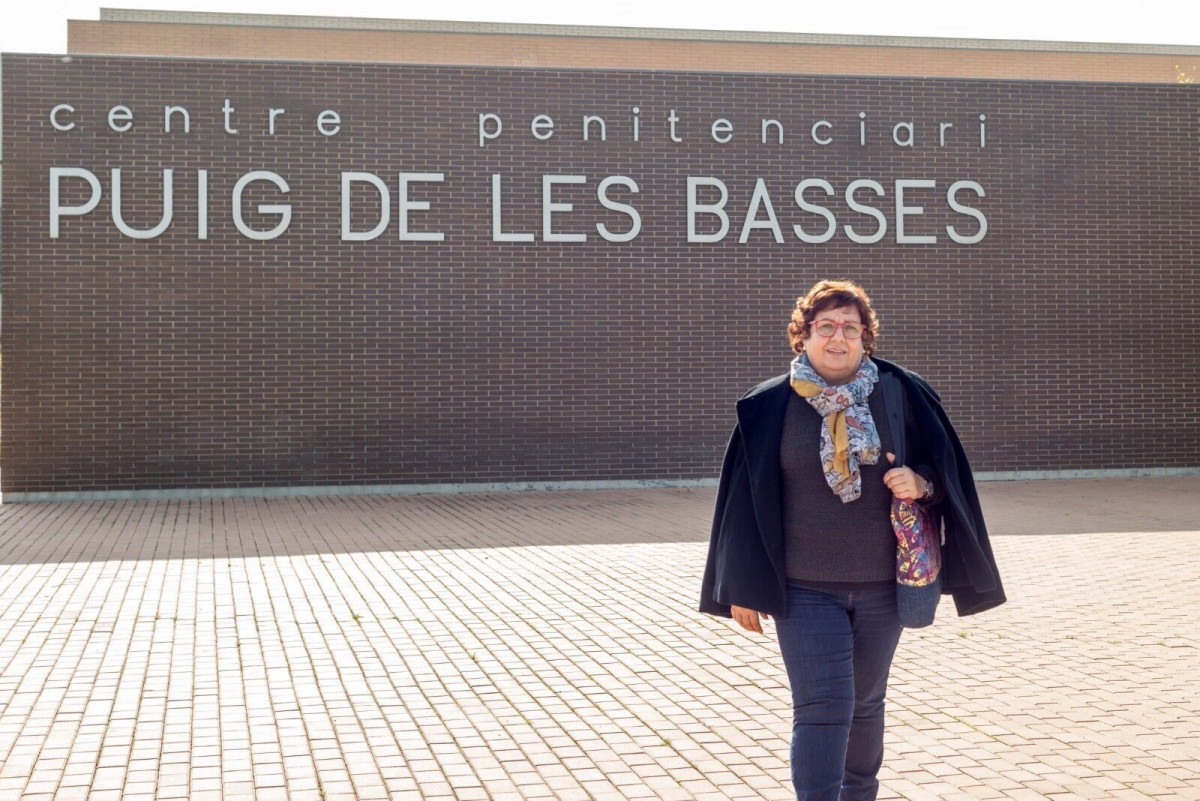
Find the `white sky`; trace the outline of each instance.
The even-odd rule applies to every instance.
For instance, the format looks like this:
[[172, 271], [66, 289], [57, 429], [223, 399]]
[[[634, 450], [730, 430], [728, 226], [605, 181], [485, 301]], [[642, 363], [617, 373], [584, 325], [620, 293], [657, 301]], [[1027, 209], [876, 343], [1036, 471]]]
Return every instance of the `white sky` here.
[[[671, 4], [646, 0], [544, 0], [535, 3], [522, 0], [427, 0], [423, 3], [371, 0], [199, 0], [195, 2], [112, 0], [107, 7], [254, 13], [573, 24], [820, 33], [1200, 45], [1200, 0], [1134, 0], [1085, 2], [1057, 0], [821, 0], [750, 0], [696, 0]], [[99, 19], [100, 3], [71, 0], [0, 0], [0, 52], [59, 53], [66, 52], [67, 19]]]

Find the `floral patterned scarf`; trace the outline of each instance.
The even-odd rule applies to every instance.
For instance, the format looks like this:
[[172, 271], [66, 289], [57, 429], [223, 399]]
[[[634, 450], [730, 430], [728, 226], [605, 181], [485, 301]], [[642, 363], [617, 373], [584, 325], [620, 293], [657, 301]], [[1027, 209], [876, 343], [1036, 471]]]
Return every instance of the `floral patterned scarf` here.
[[858, 499], [861, 494], [860, 464], [875, 464], [879, 462], [881, 447], [879, 435], [868, 405], [868, 398], [879, 378], [878, 367], [865, 355], [854, 377], [848, 384], [831, 387], [814, 370], [804, 354], [791, 362], [791, 387], [823, 417], [820, 452], [824, 474], [831, 489], [845, 504]]

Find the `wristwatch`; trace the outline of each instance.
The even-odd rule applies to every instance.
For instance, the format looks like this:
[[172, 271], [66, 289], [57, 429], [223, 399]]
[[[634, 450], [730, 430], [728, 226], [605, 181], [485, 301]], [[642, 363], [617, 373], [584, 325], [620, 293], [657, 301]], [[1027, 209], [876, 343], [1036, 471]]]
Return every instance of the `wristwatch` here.
[[926, 502], [932, 499], [934, 495], [935, 489], [933, 481], [927, 478], [921, 477], [925, 479], [926, 489], [924, 494], [920, 499], [921, 501]]

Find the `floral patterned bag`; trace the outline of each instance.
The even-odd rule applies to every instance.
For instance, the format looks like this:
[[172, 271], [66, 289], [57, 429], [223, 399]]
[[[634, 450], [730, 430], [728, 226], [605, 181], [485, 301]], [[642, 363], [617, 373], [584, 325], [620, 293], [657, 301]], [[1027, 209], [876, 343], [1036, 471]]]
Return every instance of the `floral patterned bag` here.
[[[941, 595], [941, 540], [940, 519], [932, 508], [923, 504], [893, 497], [890, 516], [897, 539], [897, 603], [901, 625], [912, 629], [932, 625]], [[884, 392], [884, 402], [891, 431], [896, 467], [904, 466], [906, 453], [903, 389], [894, 375], [881, 373], [880, 384]]]
[[897, 538], [897, 600], [901, 625], [911, 629], [932, 625], [941, 593], [941, 537], [937, 518], [931, 509], [919, 503], [893, 498], [891, 509], [891, 519]]

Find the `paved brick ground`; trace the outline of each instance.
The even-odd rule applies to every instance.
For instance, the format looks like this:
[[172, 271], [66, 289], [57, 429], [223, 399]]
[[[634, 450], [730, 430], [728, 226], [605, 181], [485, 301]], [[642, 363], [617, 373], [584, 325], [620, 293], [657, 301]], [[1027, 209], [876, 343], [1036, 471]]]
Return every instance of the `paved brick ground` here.
[[[704, 799], [789, 797], [786, 756], [790, 709], [774, 642], [693, 612], [713, 490], [706, 489], [392, 497], [4, 505], [0, 514], [0, 799], [143, 798]], [[979, 618], [956, 619], [947, 604], [936, 627], [904, 635], [893, 672], [884, 784], [888, 798], [1200, 798], [1200, 478], [987, 484], [982, 490], [1012, 602]]]

